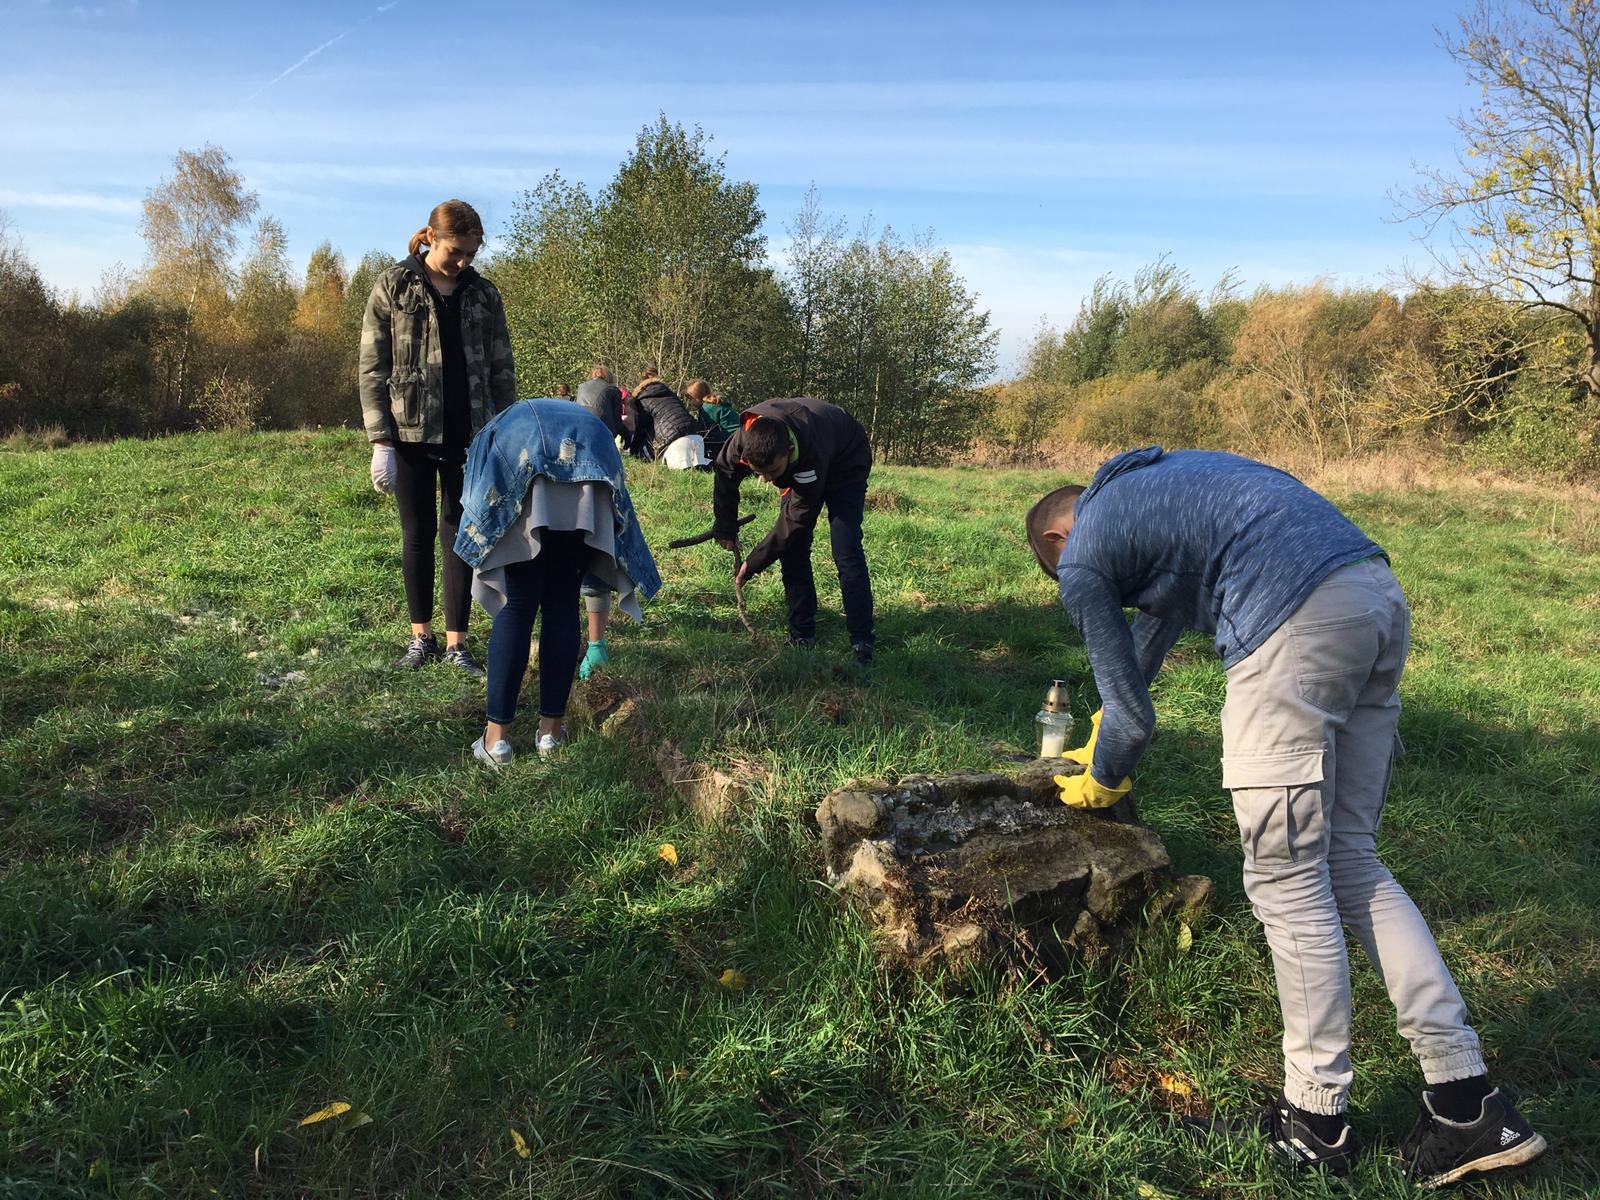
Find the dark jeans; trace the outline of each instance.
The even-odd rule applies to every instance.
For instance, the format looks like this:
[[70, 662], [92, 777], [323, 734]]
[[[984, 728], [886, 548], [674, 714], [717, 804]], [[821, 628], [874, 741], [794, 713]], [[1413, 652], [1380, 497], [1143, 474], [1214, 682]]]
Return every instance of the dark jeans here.
[[494, 618], [487, 655], [487, 721], [508, 725], [515, 717], [517, 702], [530, 655], [530, 640], [536, 617], [543, 611], [539, 634], [539, 715], [556, 719], [564, 715], [579, 657], [580, 629], [572, 614], [578, 600], [579, 587], [593, 550], [585, 544], [583, 531], [543, 531], [539, 555], [533, 560], [509, 564], [504, 569], [507, 602]]
[[402, 570], [410, 622], [429, 623], [433, 620], [434, 566], [434, 544], [436, 536], [442, 550], [445, 629], [466, 632], [470, 611], [472, 570], [453, 550], [462, 514], [462, 494], [466, 447], [448, 448], [436, 445], [396, 442], [396, 479], [395, 494], [402, 532]]
[[[832, 557], [838, 572], [847, 627], [852, 645], [874, 643], [873, 597], [863, 544], [862, 531], [867, 482], [842, 485], [826, 494], [823, 500], [827, 513]], [[796, 535], [779, 560], [788, 612], [789, 634], [794, 637], [814, 638], [817, 597], [811, 558], [812, 530]]]

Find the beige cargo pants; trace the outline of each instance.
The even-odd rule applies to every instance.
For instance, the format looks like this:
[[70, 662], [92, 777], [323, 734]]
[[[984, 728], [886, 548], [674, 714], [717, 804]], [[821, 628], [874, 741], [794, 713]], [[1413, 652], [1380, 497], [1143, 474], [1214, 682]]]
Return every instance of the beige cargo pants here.
[[1227, 672], [1227, 699], [1222, 713], [1223, 785], [1231, 792], [1243, 846], [1245, 891], [1265, 931], [1273, 959], [1284, 1026], [1285, 1094], [1290, 1102], [1311, 1113], [1344, 1112], [1350, 1081], [1351, 987], [1343, 923], [1355, 934], [1388, 991], [1401, 1035], [1407, 1039], [1429, 1084], [1471, 1076], [1484, 1071], [1479, 1040], [1467, 1023], [1464, 1003], [1417, 908], [1376, 855], [1375, 841], [1398, 745], [1399, 683], [1408, 650], [1410, 615], [1387, 561], [1378, 557], [1341, 568], [1329, 576], [1266, 642]]

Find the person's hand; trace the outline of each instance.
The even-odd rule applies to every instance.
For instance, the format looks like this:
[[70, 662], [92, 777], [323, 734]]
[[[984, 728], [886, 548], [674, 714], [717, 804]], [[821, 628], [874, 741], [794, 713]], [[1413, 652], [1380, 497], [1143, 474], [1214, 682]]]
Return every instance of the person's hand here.
[[380, 493], [390, 495], [394, 494], [396, 483], [396, 454], [392, 445], [374, 444], [370, 469], [370, 477], [374, 489]]
[[579, 679], [588, 680], [596, 670], [610, 663], [605, 638], [598, 641], [590, 641], [587, 646], [586, 653], [578, 668]]
[[750, 569], [748, 561], [742, 563], [735, 573], [734, 580], [736, 586], [742, 587], [750, 576]]
[[1096, 781], [1090, 771], [1075, 775], [1057, 775], [1052, 778], [1061, 789], [1060, 797], [1063, 803], [1071, 807], [1083, 809], [1096, 809], [1110, 807], [1128, 794], [1131, 789], [1131, 778], [1125, 777], [1114, 787], [1108, 787]]
[[719, 537], [714, 539], [718, 546], [731, 553], [738, 554], [741, 548], [738, 538], [723, 538]]
[[1103, 714], [1103, 708], [1092, 713], [1090, 734], [1084, 746], [1065, 751], [1061, 757], [1086, 768], [1091, 765]]

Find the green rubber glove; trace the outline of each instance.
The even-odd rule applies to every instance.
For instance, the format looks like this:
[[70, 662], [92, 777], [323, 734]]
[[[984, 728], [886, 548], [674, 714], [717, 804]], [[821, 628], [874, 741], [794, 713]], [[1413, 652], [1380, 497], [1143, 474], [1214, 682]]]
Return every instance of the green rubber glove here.
[[610, 660], [607, 652], [605, 639], [588, 642], [586, 653], [579, 666], [578, 673], [580, 679], [587, 680], [598, 669], [609, 664]]
[[1088, 768], [1091, 764], [1103, 715], [1103, 708], [1094, 712], [1091, 717], [1091, 730], [1087, 741], [1084, 746], [1064, 752], [1061, 757], [1069, 761]]
[[1052, 778], [1061, 789], [1061, 801], [1069, 806], [1084, 809], [1097, 809], [1111, 806], [1128, 794], [1131, 789], [1131, 778], [1125, 777], [1113, 788], [1097, 782], [1089, 771], [1073, 776], [1057, 775]]

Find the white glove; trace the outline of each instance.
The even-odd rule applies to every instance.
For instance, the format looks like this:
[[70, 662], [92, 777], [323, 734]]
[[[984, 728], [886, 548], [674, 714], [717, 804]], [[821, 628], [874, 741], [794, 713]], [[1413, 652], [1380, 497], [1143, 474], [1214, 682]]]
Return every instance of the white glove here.
[[396, 483], [396, 456], [394, 447], [374, 444], [370, 469], [370, 479], [375, 490], [386, 495], [393, 495]]

